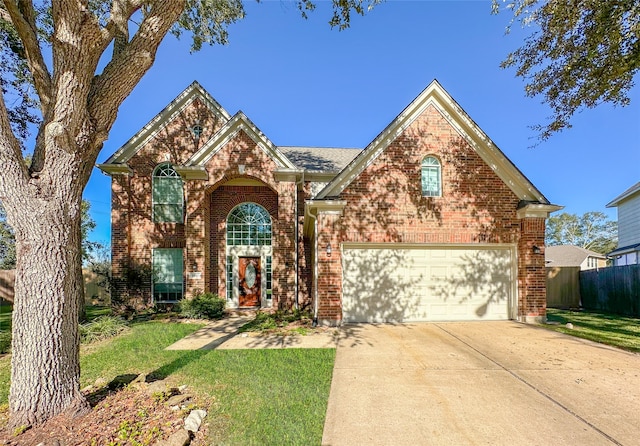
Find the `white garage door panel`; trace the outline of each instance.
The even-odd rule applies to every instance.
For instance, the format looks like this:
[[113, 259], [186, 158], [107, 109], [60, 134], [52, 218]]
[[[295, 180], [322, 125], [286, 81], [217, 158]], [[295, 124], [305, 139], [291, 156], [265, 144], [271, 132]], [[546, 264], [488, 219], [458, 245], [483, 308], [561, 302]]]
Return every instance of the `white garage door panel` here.
[[392, 322], [467, 320], [496, 320], [509, 319], [509, 309], [512, 304], [512, 255], [510, 249], [462, 249], [446, 248], [414, 249], [344, 248], [343, 253], [343, 319], [348, 322]]

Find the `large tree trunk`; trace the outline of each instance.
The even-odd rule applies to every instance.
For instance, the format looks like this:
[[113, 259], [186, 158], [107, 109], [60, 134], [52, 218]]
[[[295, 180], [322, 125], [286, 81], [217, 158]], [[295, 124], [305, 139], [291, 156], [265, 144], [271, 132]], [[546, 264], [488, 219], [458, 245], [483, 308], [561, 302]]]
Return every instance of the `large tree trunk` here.
[[15, 298], [13, 314], [12, 375], [10, 400], [11, 418], [10, 423], [12, 427], [35, 425], [63, 412], [77, 413], [89, 408], [79, 390], [80, 386], [78, 312], [80, 300], [83, 296], [81, 277], [77, 278], [81, 259], [79, 234], [80, 218], [80, 191], [74, 191], [67, 197], [57, 197], [45, 206], [34, 206], [27, 203], [20, 209], [21, 231], [17, 235], [18, 260], [16, 269]]
[[[17, 260], [13, 319], [12, 374], [10, 401], [10, 425], [15, 427], [39, 424], [60, 413], [84, 411], [88, 407], [79, 390], [79, 350], [78, 319], [83, 290], [80, 240], [81, 196], [99, 152], [116, 118], [118, 108], [153, 63], [158, 46], [185, 7], [185, 0], [113, 0], [106, 25], [93, 14], [86, 1], [55, 0], [50, 2], [54, 32], [49, 42], [52, 56], [50, 68], [44, 61], [33, 2], [0, 0], [24, 48], [20, 56], [26, 59], [39, 100], [43, 119], [36, 142], [31, 166], [25, 167], [19, 143], [12, 131], [9, 115], [0, 88], [0, 164], [4, 172], [0, 175], [0, 193], [9, 223], [16, 232]], [[112, 57], [98, 75], [98, 64], [105, 51], [117, 36], [119, 41]], [[144, 6], [144, 12], [133, 37], [128, 39], [128, 23], [132, 16]]]

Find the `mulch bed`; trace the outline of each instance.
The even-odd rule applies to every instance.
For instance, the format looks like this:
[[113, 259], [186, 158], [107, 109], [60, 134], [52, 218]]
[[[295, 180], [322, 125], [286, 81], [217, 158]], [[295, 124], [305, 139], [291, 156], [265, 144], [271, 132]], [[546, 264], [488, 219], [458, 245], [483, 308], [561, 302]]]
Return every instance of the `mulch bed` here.
[[[93, 408], [88, 414], [71, 419], [66, 416], [58, 416], [39, 426], [28, 429], [22, 433], [8, 432], [6, 428], [0, 432], [0, 445], [58, 446], [93, 445], [126, 446], [153, 445], [160, 440], [166, 439], [175, 432], [183, 428], [188, 411], [182, 410], [173, 410], [167, 406], [165, 400], [157, 395], [149, 395], [141, 385], [134, 385], [115, 390], [104, 389], [85, 395]], [[197, 446], [207, 444], [207, 420], [205, 419], [199, 431], [192, 440], [191, 445]]]

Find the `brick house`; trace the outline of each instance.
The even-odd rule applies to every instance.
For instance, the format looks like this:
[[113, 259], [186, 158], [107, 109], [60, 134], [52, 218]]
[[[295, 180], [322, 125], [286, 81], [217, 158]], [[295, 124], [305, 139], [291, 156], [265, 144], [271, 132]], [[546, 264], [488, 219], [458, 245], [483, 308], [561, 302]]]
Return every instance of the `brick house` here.
[[318, 322], [365, 321], [491, 320], [510, 319], [525, 321], [545, 319], [546, 307], [544, 243], [545, 218], [560, 207], [551, 204], [505, 156], [435, 80], [363, 150], [276, 146], [241, 111], [231, 116], [195, 81], [105, 162], [97, 167], [112, 177], [112, 258], [114, 277], [124, 277], [135, 265], [153, 272], [140, 282], [141, 295], [148, 304], [174, 302], [208, 290], [226, 298], [228, 308], [303, 308], [311, 310]]

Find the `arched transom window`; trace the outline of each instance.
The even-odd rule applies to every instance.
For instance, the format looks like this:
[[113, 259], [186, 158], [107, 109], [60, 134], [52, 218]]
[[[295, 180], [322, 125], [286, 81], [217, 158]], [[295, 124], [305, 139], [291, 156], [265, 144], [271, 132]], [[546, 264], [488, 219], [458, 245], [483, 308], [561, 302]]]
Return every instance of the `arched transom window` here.
[[421, 169], [421, 180], [422, 196], [437, 197], [442, 195], [441, 165], [438, 159], [432, 156], [427, 156], [422, 160]]
[[166, 163], [156, 167], [153, 173], [152, 182], [153, 222], [165, 222], [182, 223], [184, 202], [183, 193], [183, 183], [181, 177], [171, 165]]
[[228, 246], [271, 246], [271, 219], [268, 212], [260, 205], [253, 203], [243, 203], [232, 210], [227, 219], [227, 242]]

